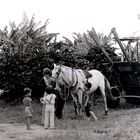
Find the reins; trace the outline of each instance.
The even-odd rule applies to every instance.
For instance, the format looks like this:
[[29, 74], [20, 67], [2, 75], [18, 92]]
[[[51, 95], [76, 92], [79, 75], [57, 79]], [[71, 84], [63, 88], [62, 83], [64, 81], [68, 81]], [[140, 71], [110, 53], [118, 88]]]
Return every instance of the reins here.
[[[66, 101], [69, 98], [69, 95], [70, 95], [70, 90], [72, 90], [78, 84], [78, 80], [76, 79], [76, 83], [73, 84], [73, 81], [74, 81], [74, 69], [72, 68], [72, 82], [70, 82], [71, 85], [69, 85], [66, 83], [65, 79], [62, 79], [64, 83], [64, 90], [63, 90], [63, 93], [61, 91], [59, 91], [60, 92], [60, 96], [62, 98], [62, 100]], [[60, 75], [60, 74], [62, 71], [61, 71], [61, 67], [60, 67], [59, 75]], [[68, 89], [68, 91], [66, 95], [66, 88]], [[77, 78], [77, 75], [76, 75], [76, 78]], [[59, 77], [59, 76], [58, 77]], [[64, 94], [63, 94], [64, 93]]]
[[[70, 92], [70, 88], [68, 86], [68, 89], [66, 85], [64, 85], [64, 92], [63, 90], [64, 94], [60, 91], [59, 91], [61, 99], [65, 101], [69, 98]], [[66, 87], [68, 90], [67, 94], [68, 93], [66, 96]]]

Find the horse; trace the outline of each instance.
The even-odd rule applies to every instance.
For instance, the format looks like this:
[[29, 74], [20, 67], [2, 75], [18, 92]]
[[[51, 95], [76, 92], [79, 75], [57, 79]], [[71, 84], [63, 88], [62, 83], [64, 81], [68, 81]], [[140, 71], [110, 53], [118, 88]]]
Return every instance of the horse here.
[[[88, 101], [89, 97], [93, 93], [99, 88], [104, 100], [105, 109], [105, 113], [107, 116], [108, 110], [107, 104], [106, 89], [107, 89], [109, 97], [111, 97], [114, 101], [115, 99], [111, 93], [111, 88], [109, 82], [105, 76], [99, 71], [95, 69], [87, 71], [80, 69], [76, 69], [66, 66], [62, 65], [58, 65], [54, 64], [54, 67], [52, 71], [52, 76], [50, 76], [56, 80], [56, 87], [59, 91], [59, 84], [64, 85], [65, 85], [70, 88], [70, 92], [73, 99], [75, 103], [76, 107], [76, 115], [82, 115], [82, 109], [83, 101], [83, 97], [86, 96], [87, 98], [86, 102]], [[88, 89], [86, 85], [90, 85], [88, 87]]]

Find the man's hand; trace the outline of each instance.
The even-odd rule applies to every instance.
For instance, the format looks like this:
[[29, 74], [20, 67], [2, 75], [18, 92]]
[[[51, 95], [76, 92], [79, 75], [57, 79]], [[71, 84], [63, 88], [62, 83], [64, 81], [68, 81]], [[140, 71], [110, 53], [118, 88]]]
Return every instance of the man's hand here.
[[41, 97], [40, 100], [41, 104], [43, 101], [43, 97]]

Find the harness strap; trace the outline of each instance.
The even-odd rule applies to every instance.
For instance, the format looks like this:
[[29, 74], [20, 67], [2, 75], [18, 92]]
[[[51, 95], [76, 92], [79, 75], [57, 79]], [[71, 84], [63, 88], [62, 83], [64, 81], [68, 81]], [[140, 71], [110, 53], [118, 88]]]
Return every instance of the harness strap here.
[[[62, 76], [62, 79], [66, 87], [67, 87], [71, 89], [75, 88], [78, 83], [78, 80], [77, 80], [78, 79], [77, 74], [75, 73], [76, 74], [76, 79], [75, 82], [74, 82], [74, 74], [73, 74], [74, 73], [74, 70], [72, 71], [72, 82], [70, 83], [64, 76]], [[74, 83], [73, 82], [74, 82]]]
[[45, 82], [46, 86], [50, 85], [49, 84], [49, 83], [46, 77], [44, 76], [43, 78]]
[[88, 79], [92, 77], [92, 74], [90, 72], [86, 70], [82, 70], [82, 71], [85, 76], [86, 83], [85, 84], [86, 91], [90, 89], [92, 85], [88, 80], [90, 80]]
[[68, 85], [70, 85], [69, 81], [63, 76], [62, 75], [62, 79], [65, 85], [69, 87], [71, 87]]
[[[75, 71], [76, 78], [75, 83], [74, 81], [73, 85], [71, 85], [70, 89], [72, 90], [77, 86], [78, 82], [78, 80], [77, 73]], [[73, 72], [74, 72], [74, 71], [73, 70]]]
[[86, 70], [83, 70], [83, 72], [85, 75], [85, 76], [87, 79], [92, 77], [92, 74]]
[[50, 100], [46, 99], [47, 100], [49, 104], [51, 104], [52, 96], [51, 96]]
[[68, 99], [70, 93], [69, 89], [70, 90], [68, 86], [68, 92], [66, 96], [66, 86], [64, 84], [64, 94], [60, 91], [59, 91], [61, 99], [65, 101]]
[[73, 75], [74, 71], [73, 66], [72, 68], [72, 80], [71, 85], [73, 85], [74, 77], [74, 73]]

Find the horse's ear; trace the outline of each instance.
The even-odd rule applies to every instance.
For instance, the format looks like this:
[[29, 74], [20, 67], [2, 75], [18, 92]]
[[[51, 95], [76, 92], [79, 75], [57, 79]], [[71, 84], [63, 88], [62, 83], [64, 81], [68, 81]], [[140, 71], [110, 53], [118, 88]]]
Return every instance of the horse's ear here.
[[54, 62], [54, 67], [55, 69], [56, 65]]

